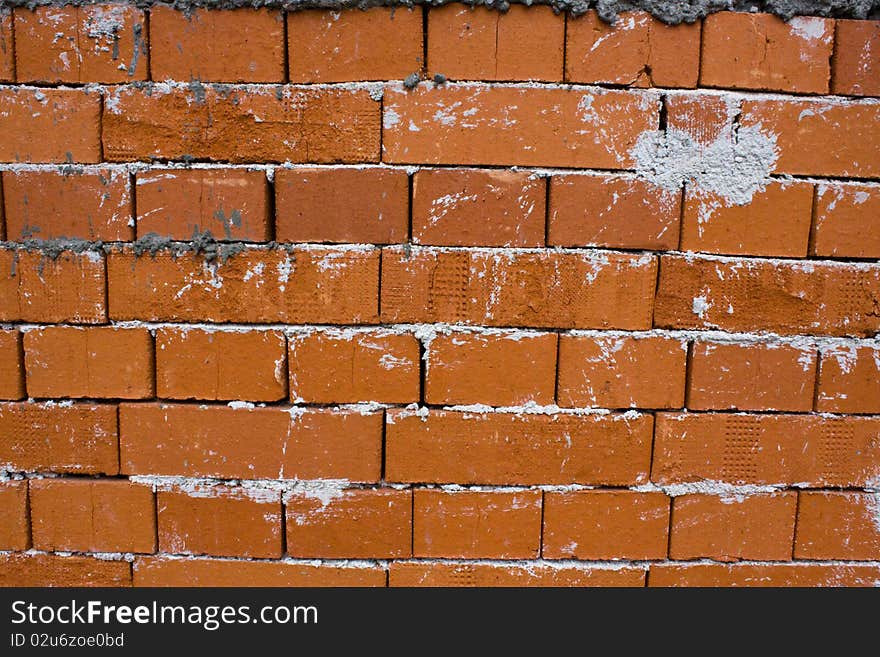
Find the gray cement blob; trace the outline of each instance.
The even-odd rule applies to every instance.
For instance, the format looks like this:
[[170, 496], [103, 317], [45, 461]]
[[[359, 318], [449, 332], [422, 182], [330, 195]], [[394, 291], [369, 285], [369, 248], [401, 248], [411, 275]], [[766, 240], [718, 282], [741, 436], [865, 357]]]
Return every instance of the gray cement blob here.
[[[131, 0], [130, 4], [143, 8], [161, 4], [184, 10], [203, 8], [271, 7], [293, 11], [310, 8], [339, 9], [348, 8], [438, 6], [454, 2], [474, 6], [483, 6], [503, 12], [508, 10], [511, 4], [534, 5], [548, 5], [558, 12], [566, 12], [576, 16], [594, 8], [603, 20], [612, 24], [618, 14], [625, 11], [641, 9], [650, 13], [665, 23], [672, 24], [695, 21], [711, 13], [724, 10], [773, 13], [787, 20], [798, 15], [857, 19], [880, 18], [880, 0]], [[97, 4], [105, 0], [0, 0], [0, 10], [15, 6], [33, 9], [38, 6], [53, 6]]]

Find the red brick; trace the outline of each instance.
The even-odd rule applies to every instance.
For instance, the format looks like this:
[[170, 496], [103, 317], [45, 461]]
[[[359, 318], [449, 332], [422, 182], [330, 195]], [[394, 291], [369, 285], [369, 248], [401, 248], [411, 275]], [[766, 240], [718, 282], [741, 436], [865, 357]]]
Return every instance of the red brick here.
[[393, 587], [520, 587], [524, 586], [545, 587], [644, 587], [646, 570], [636, 567], [605, 568], [599, 567], [532, 565], [500, 565], [481, 563], [457, 563], [441, 562], [435, 563], [394, 561], [389, 565], [389, 585]]
[[754, 14], [734, 12], [722, 12], [707, 16], [704, 22], [700, 81], [702, 86], [731, 88], [772, 90], [805, 93], [828, 93], [830, 62], [834, 38], [834, 21], [817, 17], [796, 17], [786, 22], [771, 14]]
[[880, 121], [880, 104], [805, 99], [801, 100], [746, 100], [742, 102], [741, 127], [758, 127], [764, 134], [775, 135], [779, 157], [775, 165], [775, 173], [864, 178], [880, 177], [880, 131], [873, 129]]
[[382, 277], [382, 320], [389, 322], [462, 322], [493, 326], [532, 326], [536, 327], [645, 329], [651, 326], [657, 262], [652, 256], [621, 254], [518, 252], [501, 255], [492, 251], [454, 251], [426, 248], [387, 248], [383, 250]]
[[783, 334], [800, 334], [870, 336], [880, 330], [880, 318], [876, 311], [880, 298], [880, 267], [830, 263], [794, 262], [757, 260], [709, 259], [687, 256], [664, 256], [661, 261], [653, 324], [660, 328], [709, 328], [733, 332], [767, 331]]
[[409, 410], [386, 412], [386, 480], [395, 482], [447, 483], [499, 485], [565, 485], [572, 484], [624, 486], [646, 482], [650, 464], [652, 417], [646, 414], [630, 420], [621, 415], [583, 416], [561, 414], [543, 415], [433, 411], [421, 415]]
[[382, 168], [299, 168], [278, 170], [275, 177], [276, 236], [279, 241], [292, 242], [337, 242], [382, 244], [406, 242], [408, 227], [408, 178], [405, 171]]
[[119, 83], [147, 79], [147, 34], [144, 12], [134, 7], [114, 4], [100, 4], [81, 6], [57, 6], [37, 7], [32, 10], [20, 8], [15, 10], [15, 46], [17, 81], [22, 82], [74, 83]]
[[238, 408], [181, 404], [121, 404], [119, 408], [120, 424], [120, 464], [125, 474], [149, 474], [234, 479], [346, 479], [356, 482], [374, 482], [380, 479], [382, 456], [382, 414], [339, 411], [330, 409]]
[[154, 169], [149, 172], [138, 174], [136, 182], [137, 200], [137, 229], [139, 237], [153, 232], [177, 240], [190, 240], [194, 234], [209, 231], [219, 240], [254, 241], [267, 241], [271, 234], [269, 211], [269, 191], [265, 173], [260, 171], [237, 169], [214, 169], [170, 170]]
[[9, 9], [0, 11], [0, 82], [11, 82], [15, 80], [14, 45], [13, 34], [13, 11]]
[[627, 559], [644, 560], [665, 558], [667, 553], [670, 501], [666, 494], [626, 491], [578, 491], [563, 493], [545, 493], [543, 544], [542, 555], [548, 559], [573, 558], [584, 560]]
[[733, 497], [696, 494], [677, 497], [673, 500], [669, 558], [677, 560], [708, 558], [718, 561], [734, 561], [742, 559], [777, 561], [791, 560], [797, 502], [797, 493], [787, 493]]
[[699, 342], [694, 345], [691, 354], [687, 407], [693, 410], [722, 409], [796, 411], [807, 412], [812, 410], [817, 357], [815, 349], [803, 349], [781, 344], [732, 344]]
[[0, 162], [43, 162], [60, 163], [69, 162], [92, 163], [101, 161], [101, 97], [98, 92], [86, 89], [39, 89], [10, 87], [0, 90]]
[[556, 81], [562, 80], [565, 26], [565, 17], [546, 6], [511, 6], [503, 14], [494, 8], [454, 5], [431, 7], [428, 11], [428, 75], [441, 74], [452, 80], [518, 81], [527, 80]]
[[[192, 83], [189, 87], [159, 83], [141, 89], [130, 86], [114, 88], [105, 98], [103, 120], [104, 157], [110, 161], [193, 158], [202, 160], [240, 162], [369, 162], [378, 160], [380, 139], [379, 104], [370, 97], [368, 91], [331, 88], [259, 87], [226, 89]], [[0, 111], [4, 103], [0, 95]]]
[[683, 132], [699, 145], [708, 146], [722, 138], [729, 140], [733, 138], [733, 122], [739, 111], [739, 99], [732, 95], [701, 93], [673, 94], [665, 96], [664, 103], [667, 113], [667, 129]]
[[601, 20], [594, 10], [581, 16], [568, 18], [566, 34], [566, 65], [565, 78], [566, 82], [628, 85], [638, 87], [673, 87], [696, 88], [699, 71], [701, 26], [699, 22], [674, 26], [666, 25], [645, 12], [638, 11], [621, 13], [614, 24], [610, 25]]
[[845, 346], [821, 351], [816, 402], [816, 410], [821, 412], [844, 413], [880, 413], [880, 350], [876, 347], [866, 347]]
[[51, 398], [56, 397], [118, 398], [130, 399], [149, 398], [153, 396], [153, 340], [148, 330], [107, 327], [76, 328], [72, 327], [43, 327], [26, 332], [23, 339], [28, 394], [33, 397]]
[[632, 338], [626, 337], [591, 337], [562, 335], [559, 341], [558, 401], [563, 407], [642, 408], [679, 408], [683, 406], [684, 397], [687, 345], [681, 341], [658, 336]]
[[517, 406], [530, 402], [545, 405], [554, 404], [557, 335], [549, 333], [482, 335], [478, 334], [454, 333], [435, 337], [428, 347], [425, 368], [425, 401], [430, 404], [466, 404], [479, 403], [497, 406]]
[[506, 170], [451, 169], [426, 169], [416, 173], [413, 178], [412, 238], [416, 244], [453, 246], [544, 247], [545, 221], [546, 181], [529, 173]]
[[345, 587], [385, 587], [386, 572], [380, 567], [350, 567], [321, 564], [234, 560], [155, 557], [140, 557], [133, 563], [133, 585], [141, 587], [304, 587], [326, 586]]
[[137, 257], [131, 249], [114, 250], [108, 257], [109, 301], [112, 319], [127, 320], [262, 323], [368, 323], [377, 321], [378, 304], [379, 249], [340, 250], [329, 248], [247, 250], [220, 262], [208, 263], [202, 255], [185, 255], [178, 257], [167, 251]]
[[0, 403], [0, 461], [6, 469], [14, 471], [48, 471], [64, 473], [103, 474], [116, 474], [118, 470], [118, 457], [116, 407], [112, 405], [68, 404], [47, 403]]
[[700, 190], [686, 191], [681, 230], [681, 250], [723, 254], [792, 257], [806, 257], [812, 214], [813, 184], [800, 182], [772, 182], [755, 194], [747, 204], [739, 205], [728, 202], [723, 196]]
[[854, 565], [794, 564], [751, 564], [735, 565], [713, 564], [675, 565], [651, 565], [648, 586], [659, 587], [686, 586], [691, 587], [808, 587], [874, 586], [880, 574], [880, 567]]
[[880, 557], [880, 493], [834, 492], [822, 491], [818, 492], [801, 492], [797, 520], [797, 534], [794, 552], [795, 559], [828, 559], [877, 561]]
[[57, 586], [70, 587], [118, 587], [131, 585], [131, 569], [128, 561], [114, 561], [81, 556], [59, 556], [47, 554], [29, 554], [0, 554], [0, 586], [9, 587], [53, 587]]
[[28, 482], [24, 480], [0, 482], [0, 550], [9, 550], [22, 551], [30, 548], [30, 531], [28, 511]]
[[290, 398], [294, 401], [310, 403], [354, 403], [358, 402], [407, 403], [418, 401], [420, 390], [419, 342], [412, 335], [400, 335], [380, 331], [376, 332], [336, 333], [313, 333], [291, 336], [289, 343]]
[[252, 494], [237, 488], [219, 485], [200, 487], [192, 491], [158, 491], [156, 495], [159, 548], [161, 552], [172, 554], [208, 554], [218, 556], [275, 558], [282, 556], [281, 494], [268, 491]]
[[17, 400], [25, 397], [25, 388], [21, 334], [14, 330], [0, 330], [0, 399], [9, 400]]
[[33, 238], [47, 240], [58, 238], [77, 238], [90, 240], [121, 241], [134, 239], [134, 232], [131, 225], [132, 201], [128, 172], [103, 168], [98, 170], [82, 172], [31, 171], [3, 172], [2, 177], [4, 191], [6, 226], [8, 239]]
[[152, 80], [197, 80], [223, 82], [283, 82], [285, 75], [284, 15], [280, 11], [246, 8], [227, 10], [189, 9], [183, 12], [164, 5], [150, 7], [150, 63]]
[[504, 86], [482, 87], [452, 84], [443, 86], [423, 85], [409, 92], [397, 85], [385, 89], [383, 124], [383, 160], [394, 163], [574, 167], [617, 169], [635, 166], [630, 151], [642, 133], [657, 128], [660, 101], [644, 93], [618, 90], [546, 88]]
[[636, 178], [624, 176], [592, 175], [564, 175], [552, 177], [550, 184], [550, 204], [548, 232], [548, 244], [553, 246], [576, 247], [580, 246], [637, 249], [677, 250], [679, 241], [679, 224], [681, 212], [681, 192], [673, 193]]
[[880, 444], [877, 440], [880, 418], [859, 417], [827, 418], [815, 415], [677, 414], [657, 413], [656, 420], [652, 480], [661, 483], [669, 483], [710, 480], [747, 484], [852, 487], [866, 485], [880, 475]]
[[104, 257], [98, 252], [92, 251], [81, 253], [65, 251], [56, 256], [47, 255], [37, 251], [15, 250], [0, 250], [0, 301], [0, 318], [4, 321], [24, 321], [58, 323], [65, 322], [85, 324], [102, 323], [106, 320]]
[[287, 537], [287, 551], [293, 557], [347, 558], [392, 558], [409, 557], [412, 553], [412, 492], [407, 490], [380, 489], [346, 490], [339, 496], [325, 501], [308, 495], [292, 495], [286, 499]]
[[66, 550], [82, 552], [120, 552], [153, 553], [156, 548], [156, 523], [153, 491], [150, 487], [121, 480], [59, 479], [35, 479], [30, 482], [30, 513], [34, 547], [40, 550], [51, 551]]
[[483, 492], [418, 489], [414, 491], [413, 544], [413, 556], [418, 557], [513, 559], [535, 559], [540, 552], [542, 492], [537, 490], [510, 492]]
[[816, 187], [816, 212], [811, 255], [838, 257], [871, 258], [880, 259], [880, 186], [826, 183], [821, 183]]
[[856, 20], [836, 20], [835, 52], [832, 61], [832, 93], [839, 94], [861, 96], [880, 96], [880, 21]]
[[190, 329], [161, 328], [156, 333], [156, 350], [157, 394], [159, 398], [219, 400], [244, 400], [260, 402], [279, 401], [287, 396], [286, 379], [286, 346], [283, 334], [276, 331], [231, 332]]
[[289, 12], [287, 17], [289, 70], [291, 83], [325, 83], [355, 81], [401, 79], [423, 68], [423, 45], [422, 12], [419, 8], [389, 7], [374, 7], [360, 11], [344, 11], [308, 10]]

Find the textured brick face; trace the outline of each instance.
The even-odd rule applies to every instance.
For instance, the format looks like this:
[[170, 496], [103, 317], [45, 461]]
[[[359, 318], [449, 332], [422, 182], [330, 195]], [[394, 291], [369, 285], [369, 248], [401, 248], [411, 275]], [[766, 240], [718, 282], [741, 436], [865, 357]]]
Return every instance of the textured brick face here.
[[336, 9], [272, 2], [241, 8], [111, 0], [0, 9], [0, 586], [867, 586], [880, 582], [880, 503], [880, 21], [722, 11], [673, 27], [643, 11], [622, 11], [613, 25], [602, 20], [608, 7], [555, 12], [549, 5], [473, 6], [457, 3]]

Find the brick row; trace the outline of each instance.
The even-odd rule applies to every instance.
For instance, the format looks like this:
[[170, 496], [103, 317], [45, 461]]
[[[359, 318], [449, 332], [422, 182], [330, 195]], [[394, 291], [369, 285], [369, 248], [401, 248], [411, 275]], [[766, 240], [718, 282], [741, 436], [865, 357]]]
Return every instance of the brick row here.
[[[314, 83], [402, 79], [413, 73], [453, 80], [564, 82], [690, 88], [698, 86], [854, 95], [877, 95], [879, 22], [802, 17], [786, 22], [768, 14], [718, 13], [692, 24], [669, 26], [641, 11], [624, 12], [613, 27], [600, 20], [594, 10], [577, 17], [555, 16], [549, 7], [513, 7], [503, 14], [483, 7], [436, 7], [421, 9], [380, 8], [337, 14], [323, 10], [285, 12], [269, 9], [207, 10], [181, 11], [160, 5], [145, 11], [133, 7], [102, 4], [82, 7], [18, 9], [3, 15], [0, 35], [9, 42], [0, 65], [0, 80], [48, 83], [115, 83], [151, 79], [265, 83], [277, 82]], [[541, 58], [530, 56], [539, 49]]]
[[877, 184], [851, 183], [768, 182], [746, 205], [728, 204], [723, 198], [700, 192], [673, 192], [630, 174], [546, 174], [462, 168], [423, 169], [410, 176], [400, 167], [319, 167], [277, 168], [271, 187], [264, 171], [243, 168], [157, 169], [131, 175], [115, 167], [61, 168], [1, 172], [6, 237], [10, 240], [71, 238], [123, 242], [153, 234], [178, 241], [209, 232], [219, 241], [314, 243], [414, 244], [429, 246], [536, 247], [577, 247], [682, 251], [749, 256], [852, 258], [880, 257], [876, 220], [880, 194]]

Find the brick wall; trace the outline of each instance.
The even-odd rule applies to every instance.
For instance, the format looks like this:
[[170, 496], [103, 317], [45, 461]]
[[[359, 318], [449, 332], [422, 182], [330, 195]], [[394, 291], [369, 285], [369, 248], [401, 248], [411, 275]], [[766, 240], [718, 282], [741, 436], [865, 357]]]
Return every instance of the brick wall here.
[[641, 13], [624, 14], [613, 29], [589, 13], [577, 18], [517, 5], [504, 14], [461, 6], [362, 11], [194, 10], [116, 4], [0, 12], [0, 162], [4, 237], [0, 267], [0, 585], [865, 585], [880, 577], [880, 22], [731, 13], [672, 28]]

